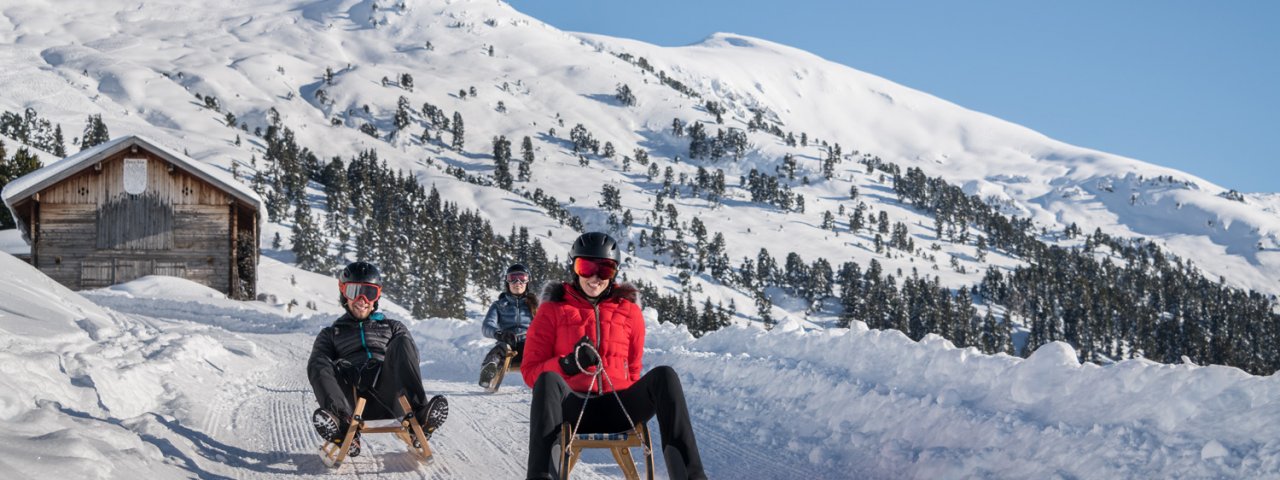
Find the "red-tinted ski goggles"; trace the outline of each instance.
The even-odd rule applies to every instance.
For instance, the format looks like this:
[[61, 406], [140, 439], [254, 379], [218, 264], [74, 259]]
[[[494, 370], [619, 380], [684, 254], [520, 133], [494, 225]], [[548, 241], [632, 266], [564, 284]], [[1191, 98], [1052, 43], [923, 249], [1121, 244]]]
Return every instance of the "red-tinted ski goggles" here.
[[602, 279], [609, 280], [613, 279], [618, 270], [618, 264], [611, 259], [599, 258], [579, 257], [574, 259], [573, 270], [579, 277], [588, 278], [595, 276]]
[[515, 272], [506, 275], [506, 282], [512, 284], [527, 284], [529, 280], [529, 275], [526, 273], [519, 272]]
[[363, 297], [367, 302], [371, 303], [376, 302], [380, 298], [382, 287], [376, 284], [352, 282], [340, 283], [340, 290], [343, 296], [349, 301], [354, 301]]

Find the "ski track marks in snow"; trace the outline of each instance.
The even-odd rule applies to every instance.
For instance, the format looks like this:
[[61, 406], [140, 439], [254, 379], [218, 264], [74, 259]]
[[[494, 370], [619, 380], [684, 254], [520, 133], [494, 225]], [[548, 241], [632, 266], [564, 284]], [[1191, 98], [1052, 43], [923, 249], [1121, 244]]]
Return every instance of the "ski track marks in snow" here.
[[[432, 437], [433, 462], [423, 465], [393, 435], [377, 434], [362, 436], [363, 455], [346, 460], [341, 468], [332, 471], [322, 464], [317, 450], [321, 443], [310, 424], [310, 416], [317, 404], [305, 376], [305, 364], [312, 338], [308, 333], [286, 334], [249, 334], [262, 358], [271, 360], [271, 366], [248, 375], [230, 388], [216, 395], [201, 425], [213, 440], [257, 453], [255, 461], [214, 455], [201, 458], [205, 472], [235, 478], [333, 477], [458, 479], [463, 478], [519, 478], [525, 474], [528, 435], [527, 424], [529, 390], [519, 383], [518, 375], [507, 379], [513, 382], [494, 395], [483, 394], [476, 385], [455, 381], [424, 380], [429, 395], [444, 394], [450, 401], [450, 415], [444, 426]], [[607, 454], [596, 463], [590, 456], [575, 471], [574, 479], [617, 478], [608, 471], [618, 472]]]
[[[337, 477], [380, 478], [522, 478], [526, 469], [530, 391], [518, 373], [510, 374], [497, 394], [484, 394], [474, 382], [480, 358], [490, 345], [475, 346], [470, 335], [459, 336], [458, 330], [478, 330], [478, 325], [431, 321], [407, 323], [418, 343], [427, 395], [443, 394], [450, 400], [450, 418], [431, 440], [434, 460], [422, 466], [396, 437], [379, 433], [362, 437], [363, 455], [349, 459], [336, 472], [322, 465], [318, 452], [320, 441], [309, 422], [316, 404], [304, 371], [315, 331], [332, 321], [319, 314], [309, 318], [289, 317], [241, 307], [89, 293], [91, 300], [143, 320], [157, 330], [179, 327], [213, 337], [232, 352], [248, 352], [257, 360], [249, 371], [226, 371], [221, 386], [186, 394], [200, 398], [204, 410], [196, 431], [172, 430], [191, 470], [201, 475], [239, 478]], [[794, 381], [834, 383], [834, 372], [817, 372], [784, 365], [702, 358], [699, 353], [672, 355], [658, 351], [647, 357], [648, 368], [668, 363], [685, 373], [689, 399], [700, 450], [709, 474], [719, 478], [840, 478], [848, 474], [841, 465], [811, 463], [812, 448], [823, 444], [822, 439], [787, 439], [789, 416], [815, 414], [794, 405], [759, 405], [759, 411], [744, 411], [754, 398], [768, 398], [773, 394], [734, 378], [767, 367]], [[622, 473], [607, 450], [587, 450], [572, 475], [578, 479], [619, 478]], [[648, 423], [654, 435], [655, 477], [667, 477], [656, 419]], [[697, 375], [709, 369], [722, 371], [720, 376]]]

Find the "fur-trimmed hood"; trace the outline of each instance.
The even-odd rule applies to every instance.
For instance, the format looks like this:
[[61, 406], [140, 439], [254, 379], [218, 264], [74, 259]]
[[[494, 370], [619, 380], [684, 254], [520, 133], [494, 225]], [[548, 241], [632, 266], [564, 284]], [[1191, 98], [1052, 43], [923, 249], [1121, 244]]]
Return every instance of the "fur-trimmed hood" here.
[[[614, 281], [601, 297], [608, 300], [617, 299], [621, 299], [629, 301], [639, 306], [641, 303], [640, 294], [637, 288], [628, 283], [618, 282]], [[564, 282], [551, 282], [544, 286], [543, 292], [541, 296], [543, 302], [564, 302], [568, 289], [573, 288], [570, 283]], [[576, 292], [585, 299], [581, 291]]]

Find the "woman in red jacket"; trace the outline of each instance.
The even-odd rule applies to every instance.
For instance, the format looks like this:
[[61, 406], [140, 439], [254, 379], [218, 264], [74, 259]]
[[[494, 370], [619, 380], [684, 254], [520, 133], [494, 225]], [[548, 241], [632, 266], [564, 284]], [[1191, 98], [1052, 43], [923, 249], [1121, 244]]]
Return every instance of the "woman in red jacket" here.
[[620, 259], [620, 252], [614, 239], [604, 233], [592, 232], [581, 235], [572, 245], [573, 276], [570, 282], [548, 285], [543, 294], [543, 300], [528, 330], [521, 373], [526, 383], [534, 389], [531, 407], [528, 479], [553, 479], [552, 448], [557, 439], [560, 426], [566, 419], [576, 425], [580, 433], [610, 433], [626, 431], [632, 427], [628, 421], [645, 422], [657, 415], [667, 468], [671, 479], [706, 479], [679, 378], [671, 367], [660, 366], [642, 375], [645, 326], [634, 287], [614, 282]]

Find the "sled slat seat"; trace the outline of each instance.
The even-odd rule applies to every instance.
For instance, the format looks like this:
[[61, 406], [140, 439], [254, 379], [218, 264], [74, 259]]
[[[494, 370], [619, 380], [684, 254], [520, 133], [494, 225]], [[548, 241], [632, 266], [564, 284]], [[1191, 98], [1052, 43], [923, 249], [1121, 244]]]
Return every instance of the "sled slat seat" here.
[[[321, 445], [322, 459], [327, 466], [334, 468], [340, 467], [342, 463], [347, 457], [350, 447], [356, 434], [389, 433], [393, 434], [407, 445], [409, 449], [420, 461], [429, 462], [433, 460], [433, 454], [424, 434], [423, 427], [419, 419], [410, 415], [402, 419], [396, 424], [374, 427], [369, 427], [366, 422], [380, 420], [394, 420], [392, 419], [367, 419], [362, 417], [367, 401], [365, 397], [357, 397], [353, 419], [340, 445], [332, 442], [326, 441]], [[413, 412], [406, 396], [401, 395], [398, 400], [402, 411]], [[415, 446], [414, 438], [419, 439]]]
[[578, 441], [608, 441], [612, 442], [623, 441], [627, 441], [631, 436], [629, 432], [623, 432], [619, 433], [610, 433], [606, 434], [602, 433], [592, 433], [578, 434], [576, 437]]
[[646, 478], [650, 480], [654, 479], [654, 461], [652, 451], [652, 441], [646, 423], [638, 423], [630, 431], [614, 433], [573, 433], [573, 425], [567, 422], [561, 426], [561, 442], [562, 448], [560, 476], [561, 480], [567, 480], [572, 469], [578, 461], [583, 449], [594, 448], [609, 449], [627, 480], [639, 480], [640, 476], [630, 450], [634, 447], [640, 447], [644, 456]]

